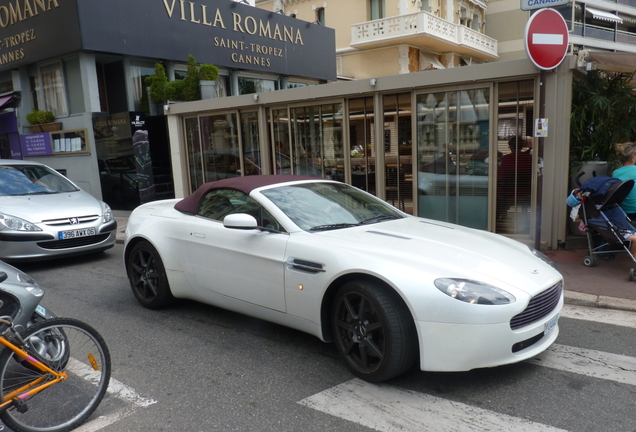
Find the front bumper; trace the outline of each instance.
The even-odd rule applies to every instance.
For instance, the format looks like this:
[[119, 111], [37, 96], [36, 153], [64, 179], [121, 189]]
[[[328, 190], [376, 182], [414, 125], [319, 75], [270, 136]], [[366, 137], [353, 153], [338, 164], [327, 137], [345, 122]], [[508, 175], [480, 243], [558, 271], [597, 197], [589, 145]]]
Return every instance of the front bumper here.
[[560, 300], [556, 308], [542, 319], [517, 330], [512, 330], [509, 322], [497, 324], [459, 324], [416, 321], [420, 343], [420, 368], [425, 371], [467, 371], [472, 369], [497, 366], [514, 363], [533, 357], [546, 350], [557, 338], [559, 331], [558, 323], [548, 332], [544, 334], [544, 330], [547, 323], [560, 313], [563, 305], [563, 296]]
[[[96, 228], [96, 235], [64, 240], [58, 240], [55, 233], [50, 232], [26, 233], [16, 233], [8, 232], [0, 233], [0, 259], [11, 262], [53, 259], [103, 251], [113, 247], [116, 241], [117, 222], [113, 220]], [[84, 225], [77, 228], [86, 228]]]

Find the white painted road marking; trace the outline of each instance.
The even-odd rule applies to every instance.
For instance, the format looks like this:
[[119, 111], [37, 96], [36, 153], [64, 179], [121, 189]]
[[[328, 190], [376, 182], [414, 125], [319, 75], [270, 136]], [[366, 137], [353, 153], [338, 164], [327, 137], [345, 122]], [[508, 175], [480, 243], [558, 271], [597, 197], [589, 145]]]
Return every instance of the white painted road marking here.
[[[370, 384], [357, 378], [299, 401], [301, 405], [383, 432], [473, 432], [477, 431], [502, 432], [555, 432], [564, 430], [545, 425], [422, 393], [402, 389], [384, 384]], [[527, 362], [532, 364], [600, 379], [636, 386], [636, 358], [583, 348], [554, 344], [548, 350]], [[566, 305], [561, 312], [562, 317], [636, 328], [636, 313], [570, 305]]]
[[557, 344], [553, 344], [549, 349], [532, 359], [527, 360], [527, 362], [533, 364], [592, 377], [636, 386], [636, 358], [583, 348], [580, 348]]
[[565, 432], [564, 430], [457, 402], [425, 394], [398, 388], [383, 384], [371, 384], [357, 378], [302, 400], [298, 403], [303, 405], [362, 425], [381, 432], [471, 432], [478, 431], [501, 432]]
[[[74, 432], [95, 432], [128, 416], [135, 412], [137, 408], [141, 408], [149, 406], [156, 403], [157, 401], [140, 396], [130, 387], [116, 380], [111, 377], [107, 391], [111, 395], [132, 405], [119, 411], [102, 416], [96, 417], [86, 423], [75, 429]], [[68, 364], [68, 371], [75, 374], [96, 385], [98, 384], [100, 374], [84, 363], [71, 358]]]
[[636, 313], [633, 312], [607, 309], [572, 305], [565, 305], [561, 313], [562, 318], [563, 317], [598, 322], [620, 326], [636, 328]]
[[536, 33], [532, 35], [532, 44], [553, 45], [563, 45], [564, 38], [562, 34], [544, 34]]

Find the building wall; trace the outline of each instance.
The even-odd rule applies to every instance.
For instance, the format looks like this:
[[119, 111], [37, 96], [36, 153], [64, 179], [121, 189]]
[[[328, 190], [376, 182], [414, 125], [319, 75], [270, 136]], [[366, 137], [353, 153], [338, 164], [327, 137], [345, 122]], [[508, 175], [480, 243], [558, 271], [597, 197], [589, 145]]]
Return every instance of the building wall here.
[[488, 4], [488, 9], [486, 13], [486, 34], [494, 38], [498, 41], [498, 47], [499, 61], [511, 60], [521, 58], [527, 58], [523, 39], [526, 24], [530, 15], [528, 11], [521, 11], [519, 0], [490, 0]]
[[363, 51], [358, 53], [345, 54], [341, 56], [342, 70], [347, 72], [347, 76], [354, 76], [358, 79], [362, 79], [389, 75], [393, 75], [401, 73], [400, 66], [400, 60], [401, 54], [398, 46], [380, 49]]

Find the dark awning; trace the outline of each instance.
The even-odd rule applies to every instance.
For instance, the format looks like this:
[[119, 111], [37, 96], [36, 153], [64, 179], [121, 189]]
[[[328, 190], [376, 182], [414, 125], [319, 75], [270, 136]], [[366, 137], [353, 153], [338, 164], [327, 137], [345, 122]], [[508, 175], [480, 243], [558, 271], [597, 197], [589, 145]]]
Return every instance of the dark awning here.
[[6, 108], [10, 108], [15, 107], [15, 106], [20, 100], [20, 93], [18, 92], [11, 92], [13, 93], [3, 94], [5, 95], [0, 95], [0, 110], [2, 110]]

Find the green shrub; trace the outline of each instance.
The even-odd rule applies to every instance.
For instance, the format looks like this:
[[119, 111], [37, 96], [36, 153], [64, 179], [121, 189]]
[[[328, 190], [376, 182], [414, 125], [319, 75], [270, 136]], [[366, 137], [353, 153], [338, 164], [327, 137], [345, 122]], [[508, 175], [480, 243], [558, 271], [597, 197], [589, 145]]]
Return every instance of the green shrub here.
[[30, 125], [35, 125], [49, 123], [53, 122], [55, 118], [53, 112], [44, 110], [34, 109], [29, 113], [27, 114], [26, 118]]
[[150, 97], [153, 103], [160, 104], [168, 100], [187, 101], [200, 100], [201, 96], [199, 84], [200, 80], [211, 80], [216, 81], [218, 78], [218, 67], [210, 64], [203, 64], [197, 67], [195, 59], [193, 55], [188, 55], [188, 63], [186, 78], [181, 80], [168, 81], [164, 66], [160, 63], [155, 64], [155, 75], [144, 78], [146, 86], [150, 87]]

